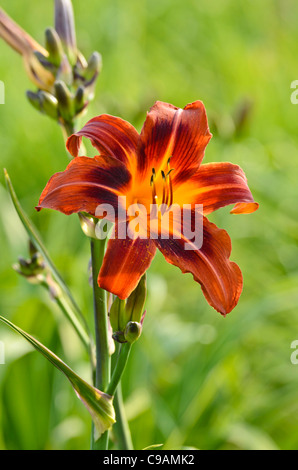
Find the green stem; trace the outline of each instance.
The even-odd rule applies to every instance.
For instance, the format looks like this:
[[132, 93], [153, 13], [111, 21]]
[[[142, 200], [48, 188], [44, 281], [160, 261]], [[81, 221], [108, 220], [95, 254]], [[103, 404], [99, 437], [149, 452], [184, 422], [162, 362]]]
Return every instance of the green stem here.
[[[105, 251], [106, 241], [107, 240], [91, 239], [91, 250], [92, 272], [93, 287], [94, 307], [95, 333], [96, 343], [96, 371], [95, 386], [102, 391], [106, 391], [109, 383], [111, 365], [109, 351], [108, 326], [107, 306], [106, 291], [98, 287], [97, 279], [100, 268], [102, 264]], [[96, 441], [92, 440], [92, 449], [99, 450], [107, 449], [108, 445], [108, 432], [106, 432]]]
[[96, 370], [96, 387], [103, 391], [106, 391], [110, 378], [110, 358], [109, 351], [108, 328], [107, 306], [106, 297], [106, 290], [99, 288], [97, 281], [98, 274], [103, 260], [105, 249], [105, 240], [91, 239], [92, 272], [94, 300], [94, 314], [95, 326], [96, 348], [96, 357], [97, 361]]
[[115, 367], [113, 373], [111, 380], [106, 390], [106, 393], [112, 396], [114, 396], [116, 390], [126, 366], [130, 352], [131, 348], [131, 344], [127, 342], [122, 344], [120, 349]]
[[64, 140], [66, 142], [68, 138], [69, 137], [77, 131], [77, 125], [76, 121], [73, 120], [72, 122], [67, 122], [65, 121], [60, 123]]
[[113, 427], [118, 443], [119, 450], [133, 450], [133, 445], [131, 435], [126, 416], [124, 406], [123, 400], [122, 393], [121, 381], [119, 381], [117, 389], [115, 395], [114, 400], [114, 404], [116, 415], [116, 422]]

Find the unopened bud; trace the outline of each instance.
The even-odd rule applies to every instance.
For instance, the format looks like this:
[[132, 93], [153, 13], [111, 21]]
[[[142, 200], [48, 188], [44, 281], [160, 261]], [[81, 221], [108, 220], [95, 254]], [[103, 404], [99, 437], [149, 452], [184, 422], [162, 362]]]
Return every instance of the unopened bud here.
[[123, 332], [124, 328], [126, 327], [127, 321], [125, 315], [125, 301], [120, 299], [121, 298], [116, 297], [111, 307], [109, 317], [110, 315], [110, 320], [111, 326], [114, 332]]
[[34, 51], [33, 53], [34, 55], [38, 60], [42, 67], [49, 71], [53, 73], [55, 70], [55, 66], [49, 61], [47, 56], [45, 56], [41, 53], [38, 51]]
[[46, 49], [48, 50], [49, 54], [48, 60], [54, 64], [55, 66], [59, 67], [60, 65], [64, 54], [62, 46], [61, 41], [57, 32], [52, 28], [47, 28], [45, 32], [45, 41]]
[[119, 343], [125, 343], [127, 342], [124, 336], [124, 333], [122, 331], [118, 331], [113, 333], [112, 337], [114, 340], [115, 341]]
[[101, 54], [96, 51], [94, 52], [93, 52], [88, 61], [88, 64], [84, 74], [84, 76], [87, 82], [92, 81], [96, 75], [97, 76], [100, 72], [102, 67], [102, 58]]
[[25, 276], [30, 275], [32, 275], [32, 271], [30, 263], [31, 262], [21, 257], [19, 257], [18, 260], [19, 265], [15, 264], [14, 267], [14, 269], [21, 274]]
[[138, 285], [136, 289], [132, 292], [127, 301], [126, 308], [127, 316], [130, 321], [136, 322], [140, 322], [143, 314], [147, 291], [146, 284], [146, 272], [140, 280]]
[[29, 240], [29, 252], [31, 259], [37, 252], [38, 254], [38, 251], [35, 246], [31, 240]]
[[139, 338], [142, 332], [142, 326], [140, 323], [130, 321], [126, 326], [124, 333], [124, 337], [127, 342], [132, 344], [133, 343]]
[[41, 91], [39, 93], [41, 103], [41, 107], [42, 111], [50, 117], [54, 119], [58, 119], [58, 100], [51, 94], [47, 92]]
[[83, 86], [79, 86], [77, 90], [74, 98], [74, 102], [75, 110], [76, 114], [80, 112], [84, 109], [85, 105], [85, 98], [84, 93], [85, 91]]
[[87, 214], [81, 212], [77, 215], [79, 215], [79, 219], [81, 227], [85, 235], [91, 238], [97, 239], [95, 230], [98, 221], [99, 220]]
[[38, 272], [42, 272], [46, 267], [44, 260], [42, 256], [39, 252], [35, 252], [37, 253], [34, 253], [31, 259], [31, 266], [33, 270], [34, 268], [35, 273]]
[[54, 85], [57, 99], [58, 101], [58, 108], [60, 113], [63, 118], [67, 121], [71, 120], [74, 114], [73, 109], [73, 103], [71, 94], [69, 90], [63, 81], [56, 81]]
[[27, 92], [26, 90], [26, 95], [29, 101], [33, 107], [39, 111], [41, 111], [41, 101], [38, 93], [34, 93], [34, 92], [28, 90]]
[[77, 59], [77, 53], [75, 28], [74, 19], [73, 9], [72, 5], [71, 0], [55, 0], [55, 28], [60, 38], [66, 53], [71, 64], [74, 65]]
[[13, 265], [13, 269], [21, 275], [25, 277], [30, 282], [36, 284], [43, 282], [46, 266], [42, 257], [39, 253], [35, 253], [32, 258], [27, 260], [22, 257], [18, 257], [18, 263]]
[[84, 78], [85, 94], [88, 98], [89, 101], [93, 100], [95, 92], [96, 81], [102, 66], [102, 60], [101, 56], [98, 52], [94, 52], [91, 56], [88, 62], [88, 66], [84, 72]]

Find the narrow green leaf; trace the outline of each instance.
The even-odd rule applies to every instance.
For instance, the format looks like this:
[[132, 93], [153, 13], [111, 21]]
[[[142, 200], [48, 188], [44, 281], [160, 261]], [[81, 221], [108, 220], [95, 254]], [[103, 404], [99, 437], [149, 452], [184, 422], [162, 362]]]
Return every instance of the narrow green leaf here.
[[33, 337], [2, 316], [0, 316], [0, 320], [22, 336], [39, 352], [67, 377], [77, 395], [86, 407], [90, 414], [94, 423], [98, 433], [98, 437], [111, 427], [115, 422], [115, 413], [113, 405], [113, 397], [107, 394], [102, 392], [89, 384], [80, 377], [54, 353]]
[[143, 450], [151, 450], [162, 447], [165, 444], [153, 444], [151, 445], [150, 445], [142, 449]]
[[[87, 349], [91, 350], [90, 341], [90, 336], [91, 338], [86, 320], [79, 308], [72, 295], [49, 255], [35, 228], [22, 208], [19, 202], [6, 169], [4, 169], [5, 178], [8, 190], [17, 213], [30, 239], [36, 248], [42, 255], [46, 262], [54, 278], [67, 298], [72, 308], [71, 311], [69, 308], [69, 314], [72, 315], [71, 321], [74, 326], [87, 347]], [[73, 310], [75, 313], [72, 314]]]

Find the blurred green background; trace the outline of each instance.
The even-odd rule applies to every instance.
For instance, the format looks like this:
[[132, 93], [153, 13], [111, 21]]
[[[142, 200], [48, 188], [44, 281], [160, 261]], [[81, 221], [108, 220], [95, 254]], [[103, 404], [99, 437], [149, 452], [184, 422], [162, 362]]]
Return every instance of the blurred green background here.
[[[140, 130], [147, 111], [156, 99], [182, 107], [200, 98], [205, 104], [213, 137], [207, 148], [205, 161], [230, 161], [244, 168], [255, 199], [260, 202], [260, 209], [252, 215], [231, 216], [227, 207], [211, 215], [209, 219], [229, 232], [233, 243], [232, 259], [240, 265], [244, 278], [243, 293], [235, 310], [224, 319], [210, 307], [191, 275], [183, 275], [157, 255], [149, 272], [149, 290], [143, 335], [134, 347], [123, 383], [126, 408], [136, 449], [161, 442], [168, 449], [190, 446], [202, 449], [298, 449], [298, 366], [291, 363], [291, 343], [298, 338], [298, 290], [297, 149], [298, 107], [291, 103], [291, 82], [298, 78], [297, 45], [298, 4], [296, 0], [124, 0], [74, 0], [78, 44], [85, 56], [98, 49], [102, 54], [104, 66], [97, 87], [97, 95], [83, 121], [104, 112], [117, 115], [131, 122]], [[25, 90], [34, 88], [26, 77], [20, 58], [1, 40], [0, 78], [5, 84], [5, 105], [0, 106], [1, 131], [0, 135], [1, 167], [7, 168], [22, 205], [39, 230], [50, 253], [92, 325], [92, 292], [88, 282], [89, 247], [75, 215], [67, 217], [57, 212], [43, 211], [38, 214], [34, 209], [44, 185], [53, 173], [64, 169], [68, 161], [60, 129], [55, 122], [37, 113], [25, 99]], [[5, 344], [5, 364], [0, 365], [0, 449], [89, 449], [90, 416], [74, 394], [66, 379], [16, 335], [1, 325], [0, 340]], [[10, 268], [19, 255], [27, 256], [27, 237], [14, 211], [1, 175], [0, 194], [1, 201], [0, 222], [1, 251], [0, 262], [0, 313], [41, 340], [85, 378], [89, 378], [88, 363], [80, 344], [63, 317], [41, 287], [30, 285]], [[53, 24], [53, 1], [3, 0], [0, 5], [38, 41], [43, 44], [43, 30]]]

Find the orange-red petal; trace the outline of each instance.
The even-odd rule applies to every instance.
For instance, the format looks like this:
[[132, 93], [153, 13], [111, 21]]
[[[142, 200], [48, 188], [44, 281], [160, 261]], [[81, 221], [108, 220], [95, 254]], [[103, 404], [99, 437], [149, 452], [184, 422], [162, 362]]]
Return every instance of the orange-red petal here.
[[142, 239], [138, 238], [132, 239], [128, 238], [124, 239], [119, 239], [115, 238], [109, 240], [101, 269], [99, 273], [98, 280], [99, 286], [123, 299], [127, 298], [136, 287], [141, 277], [149, 267], [156, 251], [156, 247], [153, 241], [149, 239]]
[[136, 165], [136, 151], [139, 135], [135, 128], [128, 122], [120, 118], [105, 114], [96, 117], [88, 121], [82, 129], [78, 132], [69, 137], [66, 144], [69, 151], [74, 157], [78, 156], [79, 151], [82, 139], [83, 136], [89, 139], [94, 147], [101, 153], [107, 154], [123, 162], [127, 167], [132, 168]]
[[198, 171], [186, 182], [179, 187], [175, 193], [175, 202], [181, 204], [202, 204], [203, 208], [204, 214], [208, 214], [222, 207], [232, 204], [236, 204], [230, 213], [251, 213], [258, 209], [259, 205], [254, 199], [248, 186], [246, 177], [244, 171], [237, 165], [226, 163], [210, 163], [201, 165]]
[[209, 304], [219, 312], [224, 315], [228, 313], [237, 305], [242, 289], [243, 282], [241, 272], [237, 264], [233, 263], [229, 259], [231, 251], [231, 242], [229, 236], [225, 230], [220, 229], [214, 224], [203, 217], [203, 242], [200, 249], [192, 250], [185, 250], [185, 242], [189, 241], [183, 237], [179, 239], [172, 238], [167, 240], [158, 239], [157, 246], [163, 254], [166, 260], [170, 263], [180, 268], [183, 273], [191, 273], [195, 281], [199, 282], [203, 292]]
[[118, 197], [130, 182], [131, 176], [124, 164], [114, 158], [105, 156], [98, 156], [93, 158], [83, 157], [78, 157], [71, 161], [65, 171], [54, 174], [50, 179], [40, 197], [39, 204], [36, 208], [38, 210], [45, 208], [55, 209], [68, 215], [75, 212], [85, 211], [95, 216], [96, 207], [100, 204], [111, 204], [117, 211], [118, 203]]
[[167, 172], [167, 161], [171, 156], [170, 167], [174, 169], [172, 173], [173, 184], [177, 184], [189, 178], [199, 167], [204, 155], [205, 148], [211, 137], [209, 130], [205, 108], [201, 100], [187, 105], [183, 110], [170, 104], [158, 101], [153, 106], [148, 114], [141, 132], [138, 150], [138, 168], [139, 174], [145, 176], [154, 167], [156, 171], [162, 170]]

